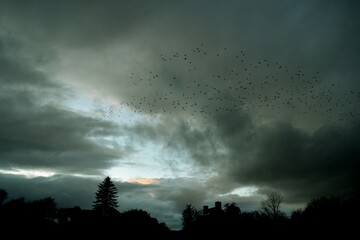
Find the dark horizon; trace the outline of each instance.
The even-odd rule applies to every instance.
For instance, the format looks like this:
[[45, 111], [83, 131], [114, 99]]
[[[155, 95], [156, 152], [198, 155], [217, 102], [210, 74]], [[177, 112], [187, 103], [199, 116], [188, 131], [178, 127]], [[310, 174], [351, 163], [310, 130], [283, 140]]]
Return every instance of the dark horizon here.
[[[201, 209], [197, 209], [192, 203], [188, 203], [183, 207], [180, 220], [182, 224], [181, 228], [172, 228], [165, 222], [160, 221], [145, 209], [135, 207], [122, 212], [118, 211], [119, 204], [118, 197], [119, 193], [113, 181], [108, 175], [99, 185], [93, 199], [91, 209], [83, 209], [78, 206], [64, 208], [57, 205], [56, 200], [50, 196], [42, 199], [29, 200], [24, 196], [17, 198], [11, 198], [5, 189], [0, 189], [0, 222], [4, 226], [11, 227], [39, 227], [54, 226], [49, 230], [58, 227], [60, 232], [65, 231], [75, 231], [93, 226], [104, 226], [108, 225], [117, 226], [124, 229], [145, 227], [149, 232], [152, 228], [156, 234], [165, 233], [169, 231], [185, 231], [186, 234], [205, 233], [211, 228], [235, 231], [240, 225], [249, 226], [254, 230], [271, 227], [278, 225], [279, 230], [289, 224], [293, 228], [308, 227], [307, 231], [325, 231], [320, 228], [316, 230], [314, 227], [325, 226], [323, 227], [335, 226], [339, 228], [334, 232], [339, 233], [345, 229], [352, 232], [356, 229], [353, 228], [360, 211], [358, 204], [359, 191], [349, 195], [341, 196], [332, 195], [311, 198], [303, 208], [292, 209], [290, 214], [283, 211], [284, 197], [282, 193], [276, 192], [268, 192], [266, 196], [255, 210], [244, 210], [235, 202], [223, 203], [217, 200], [211, 205], [203, 205]], [[107, 198], [103, 193], [113, 195]], [[102, 204], [109, 206], [103, 210]], [[112, 184], [106, 185], [107, 180]], [[110, 191], [105, 189], [110, 186]], [[110, 198], [114, 199], [109, 202]]]
[[[279, 236], [279, 232], [290, 234], [298, 233], [297, 237], [310, 235], [320, 237], [327, 237], [340, 234], [342, 237], [351, 236], [357, 231], [356, 224], [360, 212], [359, 201], [359, 195], [341, 197], [324, 197], [314, 198], [307, 203], [305, 209], [294, 209], [289, 217], [280, 208], [284, 200], [282, 194], [277, 192], [269, 192], [257, 211], [244, 211], [234, 202], [224, 204], [218, 200], [212, 206], [204, 205], [202, 209], [197, 209], [189, 202], [183, 209], [181, 215], [182, 229], [171, 229], [164, 222], [160, 222], [144, 209], [135, 208], [122, 212], [118, 212], [117, 189], [108, 176], [98, 186], [98, 190], [94, 194], [93, 209], [89, 210], [83, 209], [77, 206], [70, 208], [57, 208], [55, 199], [49, 197], [32, 201], [26, 201], [24, 197], [17, 199], [8, 199], [6, 190], [0, 189], [0, 223], [3, 235], [12, 232], [14, 237], [21, 237], [24, 233], [28, 237], [36, 236], [42, 238], [54, 234], [58, 237], [73, 236], [94, 236], [111, 237], [116, 232], [120, 232], [124, 235], [137, 238], [146, 236], [158, 239], [175, 239], [201, 237], [208, 237], [218, 234], [225, 236], [233, 236], [238, 233], [243, 236], [262, 237], [270, 237], [277, 236], [281, 238], [286, 235]], [[109, 201], [112, 197], [114, 201]]]

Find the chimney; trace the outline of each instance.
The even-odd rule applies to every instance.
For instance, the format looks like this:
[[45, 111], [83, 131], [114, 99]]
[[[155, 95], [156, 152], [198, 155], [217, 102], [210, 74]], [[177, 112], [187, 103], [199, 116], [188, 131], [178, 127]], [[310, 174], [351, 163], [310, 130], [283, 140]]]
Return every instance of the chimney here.
[[203, 215], [208, 215], [209, 213], [209, 207], [206, 205], [204, 205], [203, 208]]

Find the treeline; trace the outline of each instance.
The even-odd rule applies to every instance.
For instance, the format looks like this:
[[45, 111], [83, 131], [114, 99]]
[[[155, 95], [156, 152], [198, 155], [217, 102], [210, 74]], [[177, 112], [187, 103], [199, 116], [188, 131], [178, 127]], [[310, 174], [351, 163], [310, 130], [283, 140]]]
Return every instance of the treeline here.
[[[8, 234], [16, 239], [24, 236], [50, 239], [49, 234], [54, 237], [78, 236], [83, 237], [91, 237], [99, 234], [103, 237], [109, 237], [120, 232], [123, 234], [130, 234], [135, 237], [145, 234], [149, 236], [154, 236], [162, 238], [170, 236], [170, 231], [165, 223], [159, 223], [157, 219], [151, 216], [147, 211], [139, 209], [132, 209], [121, 213], [117, 211], [110, 215], [102, 215], [93, 210], [85, 210], [77, 206], [72, 208], [57, 208], [55, 200], [50, 197], [33, 201], [27, 201], [23, 198], [13, 199], [6, 201], [2, 200], [0, 206], [0, 232], [4, 235]], [[0, 190], [2, 196], [6, 196], [6, 191]]]
[[149, 237], [154, 237], [157, 239], [170, 239], [172, 233], [165, 223], [161, 223], [146, 211], [141, 209], [132, 209], [124, 212], [120, 212], [116, 209], [117, 205], [117, 189], [108, 176], [99, 186], [98, 190], [95, 195], [95, 201], [91, 210], [81, 208], [77, 206], [70, 208], [58, 208], [54, 199], [50, 197], [33, 201], [26, 201], [24, 197], [13, 199], [9, 199], [6, 190], [0, 188], [0, 233], [4, 236], [11, 236], [11, 238], [35, 237], [42, 239], [77, 237], [83, 238], [87, 237], [91, 238], [95, 236], [102, 238], [115, 236], [120, 234], [130, 236], [130, 239], [136, 239], [145, 235]]
[[308, 202], [304, 208], [295, 210], [288, 216], [280, 210], [280, 205], [283, 197], [280, 194], [274, 192], [268, 194], [266, 200], [262, 201], [258, 211], [241, 211], [240, 207], [235, 203], [226, 203], [223, 208], [220, 202], [215, 202], [214, 207], [210, 208], [207, 206], [200, 210], [189, 204], [183, 210], [182, 215], [183, 233], [184, 237], [191, 236], [202, 236], [210, 237], [220, 233], [220, 234], [232, 236], [240, 236], [264, 237], [273, 236], [279, 238], [307, 238], [311, 236], [326, 237], [337, 236], [342, 235], [342, 238], [354, 234], [358, 235], [358, 231], [360, 214], [359, 196], [335, 197], [323, 197], [315, 198]]
[[84, 210], [77, 206], [72, 208], [58, 208], [54, 199], [50, 197], [33, 201], [27, 201], [23, 198], [7, 200], [7, 191], [0, 189], [0, 231], [4, 237], [9, 233], [13, 237], [34, 237], [48, 239], [52, 236], [61, 237], [78, 236], [83, 238], [96, 236], [111, 237], [120, 233], [131, 237], [127, 239], [137, 239], [144, 236], [157, 239], [188, 239], [218, 236], [229, 236], [237, 238], [244, 236], [260, 237], [275, 236], [279, 238], [295, 238], [299, 237], [306, 238], [310, 236], [329, 237], [341, 235], [342, 239], [357, 233], [360, 214], [359, 196], [343, 197], [325, 197], [315, 198], [308, 202], [304, 209], [294, 210], [289, 217], [280, 209], [283, 198], [281, 194], [274, 192], [268, 194], [266, 199], [262, 201], [257, 211], [244, 211], [235, 203], [227, 203], [215, 202], [214, 206], [205, 206], [201, 209], [197, 209], [190, 204], [186, 205], [182, 212], [182, 219], [183, 229], [179, 231], [171, 231], [164, 223], [160, 223], [147, 212], [140, 209], [134, 209], [121, 213], [116, 209], [118, 205], [116, 196], [117, 190], [108, 176], [99, 186], [92, 209]]

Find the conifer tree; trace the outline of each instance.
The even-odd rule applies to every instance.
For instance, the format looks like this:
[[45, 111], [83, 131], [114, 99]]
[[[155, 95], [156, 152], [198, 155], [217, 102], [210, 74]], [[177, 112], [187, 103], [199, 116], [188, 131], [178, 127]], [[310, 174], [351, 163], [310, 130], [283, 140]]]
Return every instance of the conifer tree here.
[[107, 216], [111, 215], [117, 212], [116, 208], [118, 207], [117, 196], [117, 189], [113, 182], [111, 180], [109, 176], [108, 176], [98, 185], [98, 189], [96, 193], [95, 200], [93, 206], [93, 210], [100, 214], [100, 215]]

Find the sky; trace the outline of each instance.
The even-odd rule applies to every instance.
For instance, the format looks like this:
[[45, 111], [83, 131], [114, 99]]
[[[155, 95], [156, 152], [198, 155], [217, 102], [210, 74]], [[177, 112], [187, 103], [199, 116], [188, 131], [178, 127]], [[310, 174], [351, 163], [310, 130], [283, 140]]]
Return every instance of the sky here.
[[284, 0], [262, 1], [117, 1], [113, 0], [103, 1], [14, 1], [0, 0], [0, 187], [8, 192], [9, 200], [23, 196], [29, 200], [52, 196], [60, 207], [78, 206], [90, 210], [99, 183], [107, 176], [111, 177], [118, 189], [119, 212], [136, 208], [145, 210], [172, 229], [181, 229], [181, 212], [188, 203], [201, 210], [203, 205], [213, 206], [215, 201], [234, 202], [244, 211], [258, 210], [260, 202], [269, 191], [279, 191], [284, 197], [282, 209], [287, 212], [304, 206], [310, 199], [320, 196], [340, 196], [354, 193], [359, 190], [360, 122], [360, 31], [359, 3], [355, 1]]

